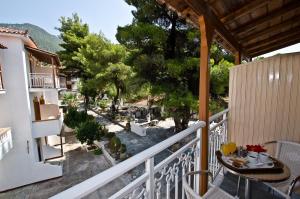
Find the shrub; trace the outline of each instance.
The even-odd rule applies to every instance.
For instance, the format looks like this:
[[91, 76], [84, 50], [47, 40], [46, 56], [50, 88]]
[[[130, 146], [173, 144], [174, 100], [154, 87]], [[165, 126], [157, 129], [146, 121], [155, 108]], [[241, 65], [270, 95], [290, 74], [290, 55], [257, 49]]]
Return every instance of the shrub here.
[[78, 113], [77, 108], [73, 107], [69, 107], [71, 108], [68, 108], [67, 112], [64, 117], [64, 122], [67, 126], [71, 128], [75, 128], [78, 124], [79, 120], [78, 122]]
[[127, 150], [127, 148], [125, 144], [121, 144], [120, 151], [121, 153], [125, 153]]
[[95, 140], [100, 140], [101, 136], [99, 128], [99, 124], [94, 120], [87, 120], [87, 121], [80, 123], [78, 127], [75, 128], [76, 138], [82, 143], [86, 143], [91, 146], [92, 145], [93, 145]]
[[65, 93], [62, 97], [62, 104], [66, 105], [70, 107], [76, 107], [78, 105], [78, 101], [76, 95], [71, 93]]
[[96, 155], [100, 155], [104, 153], [102, 151], [99, 147], [98, 149], [94, 150], [94, 154]]
[[106, 138], [110, 139], [114, 137], [115, 135], [115, 134], [111, 132], [107, 132], [105, 135]]
[[116, 136], [115, 136], [111, 138], [109, 143], [109, 147], [111, 151], [111, 152], [115, 153], [119, 152], [121, 146], [121, 142], [119, 138]]
[[105, 110], [108, 106], [107, 100], [99, 100], [98, 102], [98, 106], [103, 110]]
[[89, 115], [85, 112], [81, 111], [77, 111], [77, 108], [75, 107], [69, 107], [67, 113], [66, 113], [64, 118], [64, 122], [68, 127], [72, 128], [76, 128], [81, 123], [90, 120], [94, 120], [94, 117], [90, 115]]

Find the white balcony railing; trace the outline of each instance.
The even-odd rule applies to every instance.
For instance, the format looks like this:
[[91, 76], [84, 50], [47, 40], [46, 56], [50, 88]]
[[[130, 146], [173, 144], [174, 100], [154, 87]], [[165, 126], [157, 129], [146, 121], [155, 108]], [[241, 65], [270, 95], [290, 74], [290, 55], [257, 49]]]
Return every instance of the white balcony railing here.
[[55, 88], [54, 79], [53, 80], [53, 75], [49, 73], [30, 73], [30, 83], [29, 81], [30, 88]]
[[213, 175], [214, 178], [218, 173], [220, 168], [220, 165], [217, 160], [215, 152], [218, 150], [220, 150], [221, 144], [227, 142], [227, 119], [228, 109], [214, 115], [209, 119], [210, 123], [209, 130], [209, 169]]
[[0, 128], [0, 160], [2, 160], [5, 155], [13, 148], [12, 136], [11, 132], [11, 128]]
[[[169, 138], [134, 156], [77, 185], [54, 196], [50, 199], [73, 198], [81, 198], [90, 194], [99, 189], [105, 189], [106, 185], [114, 180], [123, 176], [128, 172], [135, 169], [140, 165], [144, 163], [144, 172], [137, 178], [120, 190], [114, 193], [109, 199], [130, 198], [168, 198], [185, 198], [181, 185], [181, 181], [182, 177], [186, 172], [200, 170], [200, 151], [201, 129], [205, 126], [205, 122], [198, 122], [185, 130]], [[215, 155], [215, 150], [219, 149], [222, 142], [225, 142], [227, 138], [227, 117], [228, 109], [215, 115], [210, 118], [209, 147], [209, 168], [215, 176], [219, 168]], [[184, 140], [190, 140], [185, 142], [181, 148], [171, 154], [155, 165], [154, 161], [162, 151], [171, 151], [167, 149], [176, 143], [180, 143]], [[195, 191], [199, 193], [199, 185], [198, 178], [189, 178], [188, 181]]]
[[62, 88], [67, 88], [67, 84], [66, 77], [59, 77], [58, 79], [59, 83], [59, 87]]

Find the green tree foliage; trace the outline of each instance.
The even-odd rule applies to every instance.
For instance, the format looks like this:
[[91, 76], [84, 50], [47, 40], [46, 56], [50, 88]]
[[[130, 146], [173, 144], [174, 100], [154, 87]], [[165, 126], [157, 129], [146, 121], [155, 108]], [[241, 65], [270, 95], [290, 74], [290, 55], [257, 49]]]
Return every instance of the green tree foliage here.
[[175, 121], [176, 131], [179, 131], [185, 128], [190, 117], [191, 112], [195, 107], [193, 101], [197, 102], [194, 96], [198, 95], [197, 83], [198, 81], [199, 45], [199, 36], [198, 31], [189, 26], [173, 12], [162, 6], [158, 5], [155, 0], [137, 1], [139, 0], [125, 0], [128, 4], [137, 8], [133, 12], [134, 18], [133, 23], [124, 27], [119, 27], [118, 32], [116, 36], [119, 42], [127, 47], [131, 51], [131, 55], [127, 60], [127, 65], [132, 65], [139, 78], [143, 81], [151, 83], [151, 94], [165, 96], [162, 102], [166, 107], [169, 115], [173, 116]]
[[[197, 110], [197, 102], [199, 91], [199, 56], [200, 38], [199, 31], [188, 24], [174, 12], [170, 11], [165, 5], [160, 5], [154, 0], [147, 0], [143, 1], [137, 0], [124, 0], [130, 5], [136, 8], [132, 13], [134, 17], [132, 24], [122, 27], [118, 27], [118, 31], [116, 36], [119, 42], [124, 45], [131, 51], [131, 55], [127, 60], [126, 64], [131, 65], [139, 78], [141, 82], [146, 82], [151, 84], [151, 93], [154, 95], [164, 96], [162, 102], [166, 109], [168, 115], [174, 118], [176, 130], [177, 132], [187, 127], [188, 121], [192, 112]], [[226, 59], [224, 60], [233, 61], [232, 56], [227, 52], [221, 49], [219, 45], [213, 44], [211, 50], [213, 81], [217, 81], [212, 87], [213, 95], [217, 95], [226, 93], [226, 85], [218, 85], [221, 84], [226, 84], [226, 75], [225, 78], [218, 76], [226, 72], [224, 68], [228, 71], [225, 65], [228, 63], [221, 60]]]
[[75, 59], [74, 58], [80, 47], [81, 48], [83, 44], [84, 46], [84, 41], [85, 37], [89, 34], [89, 29], [87, 24], [83, 23], [77, 14], [73, 14], [72, 17], [61, 17], [59, 21], [60, 21], [61, 25], [57, 30], [61, 31], [59, 36], [62, 41], [64, 42], [59, 45], [64, 49], [60, 51], [59, 50], [58, 54], [62, 62], [62, 64], [65, 68], [67, 70], [77, 70], [79, 73], [80, 77], [86, 78], [84, 73], [83, 75], [84, 67], [81, 62]]
[[210, 76], [210, 92], [213, 98], [218, 98], [218, 96], [226, 96], [228, 95], [229, 83], [229, 70], [234, 64], [226, 60], [222, 59], [218, 64], [211, 67]]
[[81, 89], [82, 94], [87, 94], [90, 96], [94, 96], [90, 94], [97, 93], [97, 90], [102, 90], [110, 86], [114, 86], [116, 93], [114, 99], [115, 103], [119, 99], [121, 92], [125, 94], [127, 81], [133, 74], [130, 66], [124, 65], [124, 61], [127, 55], [125, 48], [123, 46], [110, 43], [103, 35], [99, 34], [89, 34], [84, 40], [84, 45], [80, 48], [73, 59], [79, 61], [84, 67], [84, 72], [90, 79], [83, 81]]

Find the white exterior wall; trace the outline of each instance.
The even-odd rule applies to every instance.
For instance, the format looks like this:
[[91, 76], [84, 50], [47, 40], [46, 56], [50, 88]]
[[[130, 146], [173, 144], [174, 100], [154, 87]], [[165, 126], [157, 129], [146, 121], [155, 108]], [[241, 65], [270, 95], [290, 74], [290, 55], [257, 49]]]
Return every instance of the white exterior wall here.
[[32, 136], [32, 116], [34, 112], [31, 106], [30, 97], [28, 87], [28, 68], [25, 49], [23, 41], [19, 38], [15, 37], [0, 36], [0, 42], [4, 45], [8, 47], [8, 49], [2, 50], [0, 60], [3, 70], [3, 80], [5, 87], [7, 93], [0, 95], [0, 127], [11, 127], [11, 130], [13, 142], [13, 148], [0, 162], [0, 191], [10, 189], [43, 180], [60, 176], [62, 175], [62, 167], [37, 162], [36, 157], [37, 153], [35, 140]]

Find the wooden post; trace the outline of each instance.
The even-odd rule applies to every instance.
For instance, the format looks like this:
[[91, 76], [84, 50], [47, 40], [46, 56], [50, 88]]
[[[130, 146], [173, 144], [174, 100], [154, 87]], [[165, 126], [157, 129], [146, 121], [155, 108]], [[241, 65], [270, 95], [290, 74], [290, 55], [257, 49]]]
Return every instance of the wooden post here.
[[53, 80], [54, 88], [56, 88], [56, 65], [55, 67], [53, 57], [51, 57], [51, 61], [53, 72]]
[[[206, 126], [202, 130], [201, 151], [200, 156], [201, 154], [201, 160], [200, 165], [201, 170], [208, 170], [208, 144], [209, 122], [209, 87], [210, 77], [209, 79], [210, 73], [209, 65], [210, 55], [210, 51], [211, 43], [213, 35], [213, 28], [209, 25], [207, 20], [204, 16], [200, 16], [199, 21], [201, 37], [200, 64], [199, 95], [199, 120], [206, 122]], [[204, 175], [200, 177], [200, 192], [202, 196], [207, 190], [208, 180], [208, 175]]]
[[235, 53], [235, 65], [237, 65], [241, 64], [241, 53], [242, 52], [238, 51]]

